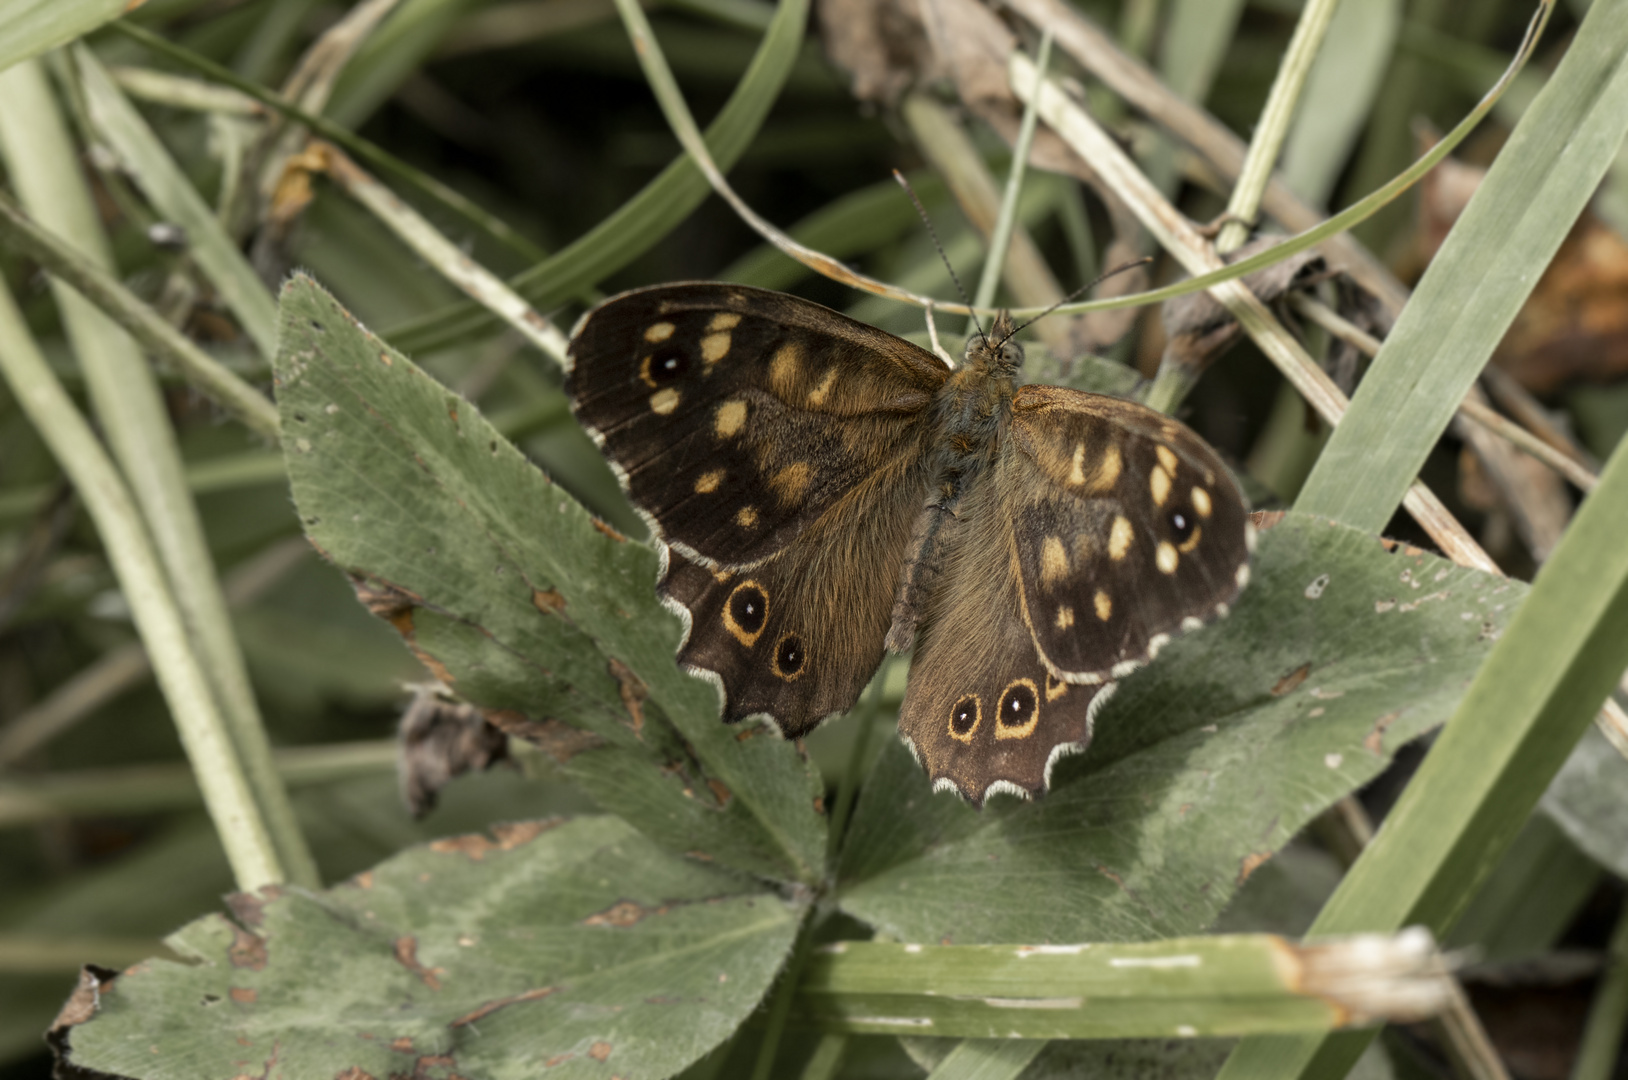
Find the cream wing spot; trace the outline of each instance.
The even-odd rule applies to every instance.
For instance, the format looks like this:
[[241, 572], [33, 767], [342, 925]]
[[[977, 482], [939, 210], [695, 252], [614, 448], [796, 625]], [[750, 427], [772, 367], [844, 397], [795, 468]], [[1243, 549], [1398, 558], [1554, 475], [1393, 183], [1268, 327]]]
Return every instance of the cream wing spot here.
[[700, 346], [703, 361], [709, 365], [716, 363], [729, 353], [732, 341], [732, 336], [728, 331], [707, 334], [701, 339]]
[[1173, 476], [1177, 471], [1179, 463], [1178, 457], [1173, 450], [1166, 446], [1160, 445], [1155, 448], [1156, 455], [1161, 465]]
[[1151, 471], [1149, 480], [1151, 496], [1155, 505], [1162, 507], [1169, 496], [1172, 484], [1172, 476], [1162, 467], [1156, 467]]
[[1104, 591], [1099, 589], [1095, 592], [1094, 601], [1094, 610], [1100, 621], [1106, 622], [1111, 618], [1113, 609], [1112, 598]]
[[799, 501], [811, 482], [812, 470], [806, 462], [796, 462], [781, 469], [773, 475], [769, 482], [781, 504], [789, 506]]
[[669, 387], [658, 391], [650, 397], [649, 402], [652, 411], [663, 416], [672, 414], [680, 402], [681, 396], [678, 390]]
[[731, 437], [738, 433], [744, 425], [747, 414], [747, 403], [738, 399], [732, 399], [719, 406], [715, 416], [715, 433], [722, 438]]
[[676, 328], [672, 322], [662, 321], [653, 324], [647, 328], [644, 334], [645, 341], [652, 344], [665, 341], [672, 336]]
[[1083, 442], [1076, 442], [1071, 462], [1069, 477], [1069, 483], [1076, 486], [1083, 485], [1086, 481], [1084, 470], [1085, 447]]
[[1175, 573], [1178, 567], [1180, 557], [1175, 547], [1167, 541], [1161, 541], [1158, 546], [1156, 552], [1156, 565], [1161, 572], [1168, 575]]
[[789, 397], [792, 392], [800, 373], [801, 363], [801, 348], [796, 342], [788, 342], [777, 350], [771, 360], [769, 369], [770, 385], [777, 394], [783, 397]]
[[1109, 490], [1117, 483], [1123, 468], [1123, 460], [1121, 452], [1117, 445], [1110, 444], [1098, 464], [1091, 479], [1091, 491], [1102, 492]]
[[1194, 510], [1200, 517], [1207, 518], [1212, 514], [1212, 502], [1209, 494], [1204, 488], [1195, 486], [1191, 493], [1191, 499]]
[[824, 404], [836, 380], [838, 373], [834, 367], [825, 372], [819, 384], [807, 395], [807, 400], [810, 405], [819, 406]]
[[717, 332], [731, 330], [739, 324], [742, 317], [739, 313], [727, 312], [719, 312], [713, 317], [708, 326], [709, 331]]
[[1131, 522], [1125, 517], [1121, 515], [1115, 517], [1111, 527], [1109, 540], [1108, 551], [1110, 558], [1115, 561], [1121, 561], [1129, 551], [1134, 538], [1134, 531]]
[[1069, 573], [1069, 563], [1067, 554], [1061, 538], [1056, 536], [1047, 536], [1042, 545], [1041, 572], [1042, 583], [1048, 587], [1066, 579]]
[[1068, 629], [1074, 625], [1075, 621], [1075, 615], [1072, 606], [1065, 605], [1058, 608], [1055, 623], [1057, 629], [1062, 630]]
[[697, 493], [706, 494], [716, 491], [727, 473], [721, 469], [716, 469], [703, 474], [695, 482], [694, 489]]
[[756, 527], [759, 517], [757, 510], [751, 506], [741, 507], [734, 517], [736, 524], [743, 528], [750, 529]]

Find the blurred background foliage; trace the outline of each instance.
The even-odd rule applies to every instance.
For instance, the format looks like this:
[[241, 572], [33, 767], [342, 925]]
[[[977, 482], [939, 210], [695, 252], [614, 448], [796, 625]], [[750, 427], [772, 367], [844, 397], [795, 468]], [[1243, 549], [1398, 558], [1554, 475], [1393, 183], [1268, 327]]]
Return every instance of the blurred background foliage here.
[[[41, 1037], [91, 939], [107, 939], [110, 964], [216, 903], [232, 884], [96, 534], [39, 435], [0, 385], [0, 1078], [46, 1075]], [[412, 823], [397, 796], [391, 736], [410, 682], [426, 677], [390, 629], [360, 608], [345, 580], [305, 545], [276, 452], [168, 374], [166, 402], [264, 716], [325, 880], [338, 880], [413, 842], [502, 820], [587, 809], [586, 801], [534, 762], [455, 782], [426, 821]], [[541, 253], [558, 252], [633, 197], [679, 154], [609, 0], [403, 0], [346, 63], [322, 111], [505, 221]], [[894, 167], [910, 174], [963, 281], [975, 278], [983, 243], [933, 165], [936, 151], [897, 109], [861, 100], [812, 33], [766, 120], [729, 174], [739, 193], [765, 216], [879, 278], [949, 298], [954, 290], [915, 213], [888, 177]], [[1284, 156], [1284, 175], [1306, 202], [1337, 210], [1401, 171], [1433, 134], [1455, 125], [1502, 69], [1532, 14], [1528, 0], [1350, 0], [1335, 21]], [[432, 373], [476, 402], [557, 480], [616, 527], [642, 535], [601, 458], [569, 417], [555, 367], [499, 326], [437, 342], [422, 320], [462, 297], [346, 195], [323, 182], [277, 232], [221, 212], [270, 287], [294, 266], [310, 270], [373, 330], [404, 345]], [[1579, 462], [1598, 465], [1628, 427], [1628, 169], [1621, 160], [1511, 333], [1488, 389], [1504, 411], [1551, 434]], [[1460, 935], [1489, 959], [1549, 957], [1536, 982], [1480, 987], [1476, 1000], [1516, 1076], [1567, 1076], [1591, 983], [1563, 961], [1602, 949], [1624, 892], [1610, 865], [1540, 817], [1519, 844], [1504, 895], [1485, 897]], [[1296, 23], [1298, 0], [1078, 0], [1077, 6], [1186, 97], [1247, 138]], [[67, 53], [44, 56], [125, 283], [245, 378], [264, 386], [270, 375], [163, 216], [121, 169], [86, 110]], [[565, 328], [591, 299], [642, 283], [722, 277], [796, 291], [902, 334], [921, 330], [921, 314], [823, 281], [770, 250], [714, 197], [602, 280], [573, 280], [551, 315]], [[1247, 341], [1204, 374], [1182, 415], [1247, 474], [1258, 507], [1291, 501], [1327, 432]], [[267, 119], [248, 99], [186, 104], [192, 72], [105, 27], [85, 39], [211, 206], [247, 182], [241, 157]], [[347, 6], [322, 0], [149, 0], [128, 18], [254, 82], [276, 89]], [[1587, 6], [1579, 1], [1557, 12], [1530, 72], [1451, 163], [1356, 232], [1404, 281], [1417, 277]], [[1435, 449], [1422, 475], [1510, 574], [1529, 579], [1568, 517], [1577, 493], [1521, 457], [1524, 497], [1491, 482], [1457, 429]], [[757, 0], [675, 0], [650, 6], [655, 30], [699, 120], [709, 122], [741, 79], [773, 9]], [[1101, 202], [1074, 181], [1033, 173], [1020, 215], [1064, 289], [1083, 285], [1101, 269], [1114, 224]], [[1202, 163], [1104, 93], [1098, 110], [1195, 222], [1223, 211], [1226, 190]], [[0, 268], [60, 378], [78, 394], [84, 384], [41, 270], [15, 251], [0, 248]], [[396, 189], [487, 268], [511, 276], [537, 260], [398, 185]], [[1155, 309], [1101, 351], [1151, 377], [1167, 341]], [[1438, 1074], [1441, 1052], [1427, 1033], [1403, 1033], [1391, 1044], [1399, 1075]], [[976, 116], [955, 117], [994, 175], [1005, 174], [1007, 145]], [[900, 1075], [916, 1069], [895, 1048], [852, 1057], [853, 1075]], [[846, 756], [840, 729], [814, 736], [808, 747], [834, 784]], [[1406, 754], [1362, 799], [1380, 816], [1418, 756]], [[1404, 514], [1389, 533], [1428, 543]], [[827, 4], [824, 19], [851, 17], [859, 1]], [[1154, 265], [1157, 282], [1178, 276], [1168, 261]], [[1518, 886], [1543, 880], [1543, 898]]]

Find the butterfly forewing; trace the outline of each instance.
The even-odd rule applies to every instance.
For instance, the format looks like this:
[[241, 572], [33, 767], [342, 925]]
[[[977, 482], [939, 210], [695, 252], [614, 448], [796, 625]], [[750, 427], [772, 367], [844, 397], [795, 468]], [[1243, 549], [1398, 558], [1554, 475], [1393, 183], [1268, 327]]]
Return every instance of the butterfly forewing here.
[[1181, 423], [1133, 402], [1056, 387], [1028, 385], [1014, 395], [1010, 441], [996, 467], [995, 482], [1010, 526], [1021, 582], [1023, 616], [1047, 670], [1065, 681], [1092, 684], [1119, 678], [1155, 655], [1166, 640], [1224, 614], [1247, 579], [1251, 540], [1247, 506], [1227, 470], [1208, 446]]
[[877, 472], [920, 436], [923, 416], [947, 370], [928, 352], [825, 308], [778, 293], [716, 283], [692, 283], [637, 290], [607, 301], [585, 317], [572, 341], [568, 388], [577, 417], [601, 443], [636, 506], [647, 515], [661, 539], [708, 566], [749, 566], [781, 549], [865, 477]]
[[572, 342], [568, 386], [578, 418], [601, 443], [631, 497], [668, 549], [659, 591], [687, 622], [679, 663], [716, 679], [724, 689], [726, 721], [766, 713], [791, 737], [850, 707], [879, 662], [911, 524], [925, 496], [929, 406], [948, 369], [922, 349], [815, 304], [777, 293], [714, 282], [640, 289], [605, 302], [583, 319]]

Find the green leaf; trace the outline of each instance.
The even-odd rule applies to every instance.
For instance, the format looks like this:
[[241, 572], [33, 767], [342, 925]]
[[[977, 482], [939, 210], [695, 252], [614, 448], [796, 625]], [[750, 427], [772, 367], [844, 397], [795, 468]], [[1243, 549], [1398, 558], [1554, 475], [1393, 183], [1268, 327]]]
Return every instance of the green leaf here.
[[0, 21], [0, 70], [68, 42], [123, 14], [127, 8], [134, 6], [129, 0], [7, 0], [4, 16]]
[[1325, 807], [1381, 772], [1398, 747], [1446, 719], [1524, 588], [1411, 549], [1388, 550], [1372, 536], [1309, 515], [1290, 515], [1262, 536], [1251, 585], [1227, 620], [1168, 646], [1156, 663], [1128, 678], [1096, 719], [1095, 738], [1086, 754], [1058, 764], [1051, 793], [1035, 804], [996, 801], [980, 813], [928, 790], [908, 753], [895, 744], [884, 752], [863, 792], [846, 844], [840, 872], [842, 909], [903, 941], [1132, 941], [1195, 933], [1209, 926], [1247, 875]]
[[1615, 157], [1628, 129], [1628, 0], [1598, 0], [1571, 43], [1560, 66], [1521, 121], [1445, 241], [1381, 349], [1303, 487], [1295, 507], [1369, 529], [1381, 529], [1394, 512], [1462, 400]]
[[1619, 877], [1628, 878], [1628, 761], [1595, 729], [1587, 731], [1542, 798], [1541, 808], [1578, 848]]
[[531, 464], [470, 405], [365, 331], [311, 279], [297, 276], [283, 290], [277, 396], [295, 504], [312, 541], [351, 576], [376, 613], [385, 614], [438, 676], [511, 730], [540, 735], [598, 802], [670, 847], [764, 876], [813, 880], [824, 865], [825, 825], [814, 806], [820, 791], [817, 773], [781, 738], [722, 726], [714, 687], [681, 672], [674, 662], [681, 626], [654, 596], [657, 554], [603, 526]]
[[528, 822], [412, 848], [324, 894], [289, 888], [233, 897], [234, 920], [218, 914], [192, 922], [166, 941], [192, 964], [152, 960], [121, 974], [91, 1020], [71, 1030], [69, 1058], [75, 1066], [148, 1079], [237, 1075], [276, 1066], [280, 1076], [459, 1074], [493, 1080], [539, 1076], [661, 1078], [677, 1072], [731, 1035], [763, 996], [792, 942], [799, 922], [796, 909], [738, 877], [668, 854], [613, 817], [591, 817], [568, 822]]

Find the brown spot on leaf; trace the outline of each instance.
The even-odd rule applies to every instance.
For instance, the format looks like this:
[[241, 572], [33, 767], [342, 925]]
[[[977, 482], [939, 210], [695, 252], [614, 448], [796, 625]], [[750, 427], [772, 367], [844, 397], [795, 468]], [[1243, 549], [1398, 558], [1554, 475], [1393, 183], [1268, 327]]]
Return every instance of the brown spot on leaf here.
[[1308, 661], [1281, 678], [1275, 683], [1270, 692], [1273, 697], [1282, 697], [1296, 689], [1307, 679], [1312, 666]]
[[561, 817], [541, 820], [494, 825], [492, 829], [495, 841], [482, 834], [468, 834], [440, 839], [429, 843], [429, 850], [438, 854], [461, 854], [473, 861], [481, 861], [487, 853], [494, 851], [509, 851], [531, 841], [538, 836], [562, 823]]
[[544, 1062], [544, 1066], [548, 1068], [554, 1067], [574, 1058], [574, 1053], [568, 1052], [549, 1058]]
[[659, 916], [671, 909], [665, 906], [652, 909], [646, 908], [632, 901], [620, 901], [610, 907], [583, 920], [582, 925], [624, 927], [632, 926], [648, 916]]
[[377, 1080], [372, 1075], [361, 1068], [357, 1066], [353, 1066], [334, 1075], [334, 1080]]
[[735, 735], [735, 739], [738, 743], [742, 743], [754, 737], [759, 734], [764, 730], [762, 726], [755, 724], [744, 728]]
[[258, 993], [254, 988], [233, 987], [228, 990], [231, 1000], [240, 1004], [253, 1004], [257, 1003]]
[[356, 874], [351, 881], [358, 887], [364, 889], [371, 889], [374, 884], [374, 875], [372, 870], [366, 870]]
[[1258, 868], [1272, 857], [1271, 851], [1247, 854], [1242, 861], [1236, 883], [1241, 886], [1252, 874]]
[[485, 715], [489, 722], [508, 734], [534, 744], [549, 753], [557, 762], [564, 763], [579, 753], [601, 747], [605, 742], [603, 737], [553, 719], [535, 720], [513, 710], [486, 710]]
[[588, 1052], [588, 1056], [594, 1060], [600, 1062], [606, 1061], [612, 1052], [612, 1045], [604, 1041], [597, 1041], [593, 1043]]
[[1271, 529], [1281, 522], [1285, 516], [1285, 511], [1276, 510], [1272, 511], [1255, 511], [1250, 514], [1250, 519], [1257, 531], [1263, 531]]
[[720, 807], [726, 806], [732, 797], [732, 792], [722, 781], [714, 778], [707, 781], [708, 786], [718, 803]]
[[534, 590], [532, 596], [533, 604], [540, 611], [546, 614], [558, 614], [564, 611], [567, 605], [566, 599], [557, 589], [548, 589], [546, 590]]
[[444, 969], [424, 967], [416, 958], [417, 941], [415, 936], [404, 935], [394, 940], [393, 951], [396, 960], [414, 974], [430, 989], [438, 991], [441, 987], [439, 975], [444, 974]]
[[1384, 736], [1389, 727], [1401, 716], [1401, 710], [1396, 710], [1379, 717], [1364, 740], [1364, 747], [1375, 755], [1384, 753], [1383, 742]]
[[594, 517], [592, 520], [593, 527], [616, 542], [621, 543], [626, 541], [626, 537], [618, 531], [609, 525]]
[[486, 1002], [471, 1012], [452, 1021], [449, 1026], [455, 1028], [475, 1023], [498, 1010], [514, 1004], [540, 1000], [556, 992], [558, 987], [543, 987], [528, 990], [518, 994]]
[[239, 923], [247, 927], [255, 927], [263, 925], [265, 897], [252, 893], [234, 892], [226, 896], [225, 902]]
[[618, 682], [621, 700], [631, 720], [633, 731], [638, 735], [642, 730], [644, 721], [643, 712], [643, 702], [648, 696], [648, 688], [630, 668], [619, 659], [612, 657], [609, 662], [610, 673]]
[[491, 828], [500, 848], [505, 851], [513, 850], [530, 842], [539, 836], [562, 823], [563, 819], [558, 818], [496, 824]]
[[93, 965], [85, 965], [80, 971], [77, 984], [50, 1027], [48, 1037], [54, 1046], [58, 1045], [55, 1038], [61, 1038], [65, 1047], [67, 1029], [92, 1019], [97, 1011], [99, 994], [110, 991], [117, 976], [113, 971]]
[[258, 971], [265, 968], [268, 957], [266, 944], [263, 939], [247, 930], [233, 926], [234, 940], [229, 949], [229, 960], [234, 967]]
[[413, 1041], [411, 1037], [402, 1036], [392, 1040], [390, 1046], [392, 1050], [403, 1053], [409, 1053], [413, 1051], [414, 1047]]

